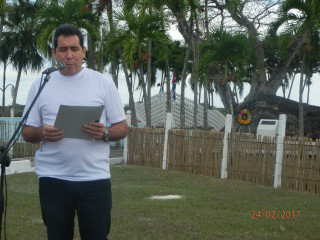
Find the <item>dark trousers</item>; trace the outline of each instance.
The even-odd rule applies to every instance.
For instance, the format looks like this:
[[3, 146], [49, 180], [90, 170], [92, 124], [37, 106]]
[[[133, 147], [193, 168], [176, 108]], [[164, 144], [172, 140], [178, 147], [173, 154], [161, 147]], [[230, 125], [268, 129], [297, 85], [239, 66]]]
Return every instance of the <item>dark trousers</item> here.
[[79, 182], [61, 180], [53, 178], [41, 177], [39, 181], [39, 187], [40, 201], [43, 221], [47, 228], [48, 240], [72, 240], [74, 235], [74, 221], [75, 213], [77, 214], [81, 240], [106, 240], [110, 230], [111, 220], [110, 214], [111, 210], [111, 186], [110, 179], [93, 181]]

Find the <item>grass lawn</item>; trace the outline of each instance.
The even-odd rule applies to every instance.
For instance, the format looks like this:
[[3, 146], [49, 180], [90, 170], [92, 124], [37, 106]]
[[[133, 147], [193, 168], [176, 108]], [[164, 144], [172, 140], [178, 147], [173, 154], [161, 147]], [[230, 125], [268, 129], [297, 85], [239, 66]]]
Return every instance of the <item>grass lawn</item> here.
[[[197, 239], [201, 240], [222, 239], [230, 240], [237, 239], [296, 239], [303, 240], [320, 239], [320, 212], [319, 195], [314, 195], [309, 193], [280, 190], [238, 181], [216, 179], [208, 177], [172, 171], [164, 171], [160, 169], [120, 165], [111, 166], [113, 197], [112, 224], [110, 240], [180, 240], [184, 239], [189, 240]], [[7, 176], [8, 191], [7, 239], [14, 240], [46, 240], [46, 232], [42, 222], [39, 205], [37, 177], [32, 173]], [[155, 195], [182, 195], [182, 199], [168, 200], [152, 200], [148, 198]], [[75, 239], [80, 239], [76, 228]], [[287, 212], [287, 216], [281, 211], [291, 211]], [[252, 217], [255, 210], [255, 218]]]

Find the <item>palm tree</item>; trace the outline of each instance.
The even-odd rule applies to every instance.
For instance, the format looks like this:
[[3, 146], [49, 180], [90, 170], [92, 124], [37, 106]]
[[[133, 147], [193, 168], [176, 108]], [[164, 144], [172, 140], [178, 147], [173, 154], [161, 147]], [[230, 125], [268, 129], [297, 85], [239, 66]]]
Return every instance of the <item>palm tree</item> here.
[[10, 59], [15, 69], [17, 69], [18, 73], [14, 90], [13, 97], [13, 104], [12, 108], [14, 113], [15, 108], [18, 90], [22, 71], [24, 70], [26, 73], [29, 69], [34, 70], [40, 70], [42, 66], [43, 59], [38, 52], [36, 45], [36, 35], [34, 30], [38, 23], [37, 17], [35, 19], [35, 14], [39, 6], [36, 2], [34, 2], [27, 0], [18, 0], [8, 11], [8, 19], [4, 23], [5, 27], [5, 32], [2, 33], [2, 40], [8, 43], [8, 48], [13, 50], [12, 54], [10, 55]]
[[0, 36], [1, 38], [1, 34], [3, 30], [3, 25], [5, 14], [6, 5], [6, 1], [4, 0], [0, 0]]
[[[108, 19], [110, 32], [109, 36], [111, 40], [114, 38], [115, 34], [115, 28], [113, 18], [113, 7], [112, 2], [113, 1], [110, 0], [106, 1], [107, 15], [107, 17]], [[115, 83], [117, 87], [118, 85], [118, 80], [116, 72], [117, 67], [118, 63], [117, 55], [117, 50], [119, 51], [119, 49], [115, 49], [114, 50], [111, 55], [111, 72], [113, 80]], [[133, 120], [136, 120], [135, 117], [136, 116], [133, 116]], [[102, 4], [104, 3], [100, 3], [100, 7]], [[106, 2], [104, 1], [99, 1], [102, 2]]]
[[252, 56], [252, 52], [248, 38], [243, 34], [235, 34], [233, 35], [221, 29], [220, 29], [209, 35], [207, 40], [203, 41], [200, 47], [200, 56], [198, 71], [199, 75], [206, 77], [209, 73], [214, 75], [214, 79], [215, 86], [225, 106], [227, 106], [227, 113], [233, 114], [234, 112], [233, 107], [235, 104], [232, 97], [232, 92], [229, 83], [233, 82], [236, 84], [244, 79], [246, 72], [246, 67]]
[[278, 20], [275, 24], [276, 30], [281, 26], [285, 26], [284, 35], [288, 37], [290, 41], [298, 35], [305, 35], [305, 41], [301, 44], [302, 49], [302, 53], [300, 73], [299, 104], [299, 135], [304, 137], [304, 119], [303, 100], [304, 78], [306, 63], [307, 55], [312, 54], [312, 49], [320, 44], [319, 39], [320, 35], [318, 30], [320, 18], [319, 19], [318, 13], [314, 12], [313, 8], [320, 5], [316, 5], [315, 1], [309, 0], [286, 0], [283, 4], [280, 9], [280, 16]]
[[[40, 22], [37, 27], [38, 37], [38, 46], [41, 52], [45, 54], [46, 57], [51, 57], [51, 50], [52, 44], [51, 37], [54, 30], [59, 26], [64, 23], [69, 23], [73, 24], [77, 26], [81, 29], [85, 29], [91, 37], [92, 42], [90, 42], [90, 50], [89, 48], [88, 54], [91, 54], [89, 51], [93, 52], [94, 47], [91, 46], [95, 46], [95, 42], [99, 37], [99, 21], [96, 15], [89, 10], [88, 7], [83, 0], [66, 0], [63, 5], [53, 2], [44, 6], [39, 13]], [[92, 59], [88, 63], [88, 66], [93, 66]]]
[[[123, 21], [125, 30], [123, 32], [115, 41], [121, 43], [123, 56], [123, 59], [130, 69], [138, 71], [140, 81], [143, 91], [143, 95], [145, 102], [145, 107], [147, 126], [151, 127], [151, 106], [150, 93], [147, 95], [146, 83], [144, 79], [145, 70], [144, 69], [144, 65], [148, 62], [151, 57], [148, 52], [148, 43], [149, 39], [153, 40], [154, 44], [157, 44], [164, 56], [168, 53], [168, 38], [164, 31], [161, 31], [161, 16], [155, 13], [151, 15], [142, 12], [141, 14], [130, 12], [124, 8], [124, 12], [117, 12], [115, 16], [118, 21]], [[151, 89], [151, 78], [149, 85]]]
[[[113, 60], [111, 59], [117, 60], [116, 64], [117, 66], [121, 65], [124, 72], [128, 90], [129, 96], [129, 107], [131, 111], [132, 119], [132, 125], [137, 127], [137, 117], [135, 108], [134, 97], [133, 93], [134, 89], [133, 77], [132, 70], [128, 65], [123, 58], [122, 47], [123, 41], [118, 39], [122, 39], [124, 34], [123, 29], [119, 28], [115, 28], [115, 36], [109, 38], [110, 32], [105, 31], [102, 38], [104, 42], [103, 47], [102, 45], [103, 51], [97, 52], [98, 59], [103, 62], [103, 65], [108, 64]], [[113, 55], [117, 53], [116, 57]], [[111, 72], [113, 71], [111, 65]], [[119, 71], [119, 68], [116, 70]], [[118, 73], [115, 74], [118, 76]], [[114, 51], [117, 50], [117, 52]]]
[[6, 39], [2, 37], [0, 37], [0, 60], [3, 64], [3, 86], [1, 89], [3, 95], [2, 96], [2, 116], [4, 117], [6, 116], [5, 109], [5, 94], [6, 88], [10, 85], [6, 85], [6, 70], [9, 63], [10, 55], [13, 51], [13, 49], [10, 49], [9, 46], [13, 46], [7, 41], [10, 41], [10, 39]]

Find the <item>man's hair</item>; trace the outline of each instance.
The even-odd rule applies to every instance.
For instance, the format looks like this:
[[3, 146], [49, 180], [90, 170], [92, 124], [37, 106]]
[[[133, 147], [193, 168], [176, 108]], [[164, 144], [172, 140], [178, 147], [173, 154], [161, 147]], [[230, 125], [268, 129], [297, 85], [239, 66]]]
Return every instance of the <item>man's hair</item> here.
[[58, 39], [61, 35], [64, 36], [78, 36], [80, 43], [80, 45], [83, 49], [84, 45], [83, 45], [84, 43], [83, 36], [79, 28], [72, 24], [64, 24], [62, 25], [61, 25], [57, 28], [56, 29], [54, 35], [54, 48], [57, 48], [58, 44]]

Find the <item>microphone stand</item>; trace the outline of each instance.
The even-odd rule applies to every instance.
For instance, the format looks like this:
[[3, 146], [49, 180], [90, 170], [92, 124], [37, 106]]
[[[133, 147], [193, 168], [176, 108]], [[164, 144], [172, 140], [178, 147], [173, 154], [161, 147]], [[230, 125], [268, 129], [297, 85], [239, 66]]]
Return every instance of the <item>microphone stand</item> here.
[[11, 160], [10, 156], [8, 154], [15, 141], [16, 136], [18, 135], [28, 117], [31, 110], [43, 89], [46, 84], [49, 80], [51, 75], [47, 74], [43, 81], [43, 83], [39, 88], [37, 93], [30, 105], [25, 114], [19, 123], [18, 127], [15, 130], [9, 141], [6, 145], [5, 147], [1, 146], [0, 147], [0, 151], [1, 155], [0, 156], [1, 171], [0, 186], [0, 215], [1, 213], [0, 220], [0, 240], [2, 239], [2, 221], [4, 210], [4, 187], [3, 189], [4, 182], [5, 168], [10, 166]]

